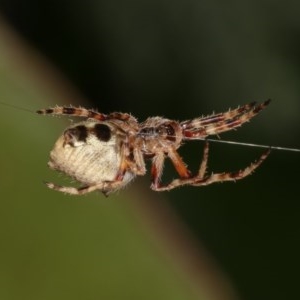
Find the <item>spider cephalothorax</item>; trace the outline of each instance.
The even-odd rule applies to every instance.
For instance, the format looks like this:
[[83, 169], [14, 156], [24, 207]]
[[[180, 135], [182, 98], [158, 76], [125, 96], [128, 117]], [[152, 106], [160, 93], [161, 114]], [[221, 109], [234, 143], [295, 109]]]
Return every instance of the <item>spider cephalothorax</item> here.
[[[253, 172], [265, 159], [271, 150], [266, 151], [257, 161], [241, 171], [206, 175], [209, 145], [205, 142], [203, 158], [198, 173], [194, 175], [190, 172], [177, 151], [183, 141], [198, 139], [202, 140], [209, 135], [215, 135], [238, 127], [248, 121], [269, 104], [270, 100], [259, 104], [251, 103], [226, 112], [180, 122], [159, 117], [152, 117], [139, 124], [134, 117], [125, 113], [112, 113], [107, 115], [83, 108], [67, 107], [57, 107], [36, 111], [40, 114], [72, 115], [87, 118], [82, 122], [74, 124], [67, 128], [59, 138], [50, 154], [49, 166], [53, 169], [64, 172], [83, 184], [81, 188], [59, 186], [52, 183], [47, 183], [48, 187], [65, 193], [78, 195], [87, 193], [95, 190], [99, 190], [107, 194], [125, 186], [137, 175], [142, 175], [146, 174], [145, 159], [152, 159], [151, 175], [152, 179], [151, 188], [156, 191], [170, 190], [176, 187], [184, 185], [200, 186], [223, 181], [233, 181], [244, 178]], [[160, 179], [163, 171], [164, 161], [167, 157], [171, 160], [180, 177], [165, 185], [161, 184]]]

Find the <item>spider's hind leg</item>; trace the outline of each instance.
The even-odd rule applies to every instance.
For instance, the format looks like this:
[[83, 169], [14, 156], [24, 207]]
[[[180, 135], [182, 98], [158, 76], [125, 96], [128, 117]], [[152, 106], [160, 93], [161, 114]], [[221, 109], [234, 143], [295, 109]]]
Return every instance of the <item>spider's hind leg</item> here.
[[202, 178], [193, 178], [195, 179], [188, 183], [186, 183], [195, 186], [202, 186], [211, 184], [217, 182], [231, 181], [235, 181], [240, 180], [252, 174], [263, 162], [268, 156], [269, 155], [271, 150], [269, 149], [261, 155], [258, 160], [250, 164], [250, 165], [243, 169], [236, 172], [227, 172], [212, 174], [201, 179]]
[[205, 144], [203, 159], [197, 175], [193, 177], [189, 178], [180, 178], [174, 180], [166, 186], [156, 187], [155, 191], [167, 191], [172, 189], [178, 187], [185, 185], [200, 186], [204, 186], [218, 182], [230, 181], [234, 181], [242, 179], [252, 174], [263, 162], [269, 155], [271, 150], [269, 149], [261, 155], [259, 159], [245, 168], [239, 171], [235, 172], [226, 172], [213, 174], [205, 176], [205, 172], [207, 164], [208, 156], [208, 143]]

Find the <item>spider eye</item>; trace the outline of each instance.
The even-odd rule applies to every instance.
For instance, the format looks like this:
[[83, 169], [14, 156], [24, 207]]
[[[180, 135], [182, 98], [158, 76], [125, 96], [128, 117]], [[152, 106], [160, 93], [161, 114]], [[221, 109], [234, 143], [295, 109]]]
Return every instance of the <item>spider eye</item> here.
[[110, 127], [104, 124], [96, 124], [94, 128], [94, 130], [95, 134], [100, 141], [102, 141], [106, 142], [110, 140], [111, 136], [111, 131]]

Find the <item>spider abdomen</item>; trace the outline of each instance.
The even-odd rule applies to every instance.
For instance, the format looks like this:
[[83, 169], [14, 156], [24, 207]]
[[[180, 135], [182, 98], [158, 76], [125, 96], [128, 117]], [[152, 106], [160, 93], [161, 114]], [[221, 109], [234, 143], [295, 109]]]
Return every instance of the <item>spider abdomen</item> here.
[[[87, 121], [72, 126], [65, 130], [64, 134], [60, 136], [50, 154], [50, 160], [48, 164], [50, 168], [60, 171], [70, 176], [85, 185], [98, 185], [100, 190], [107, 192], [107, 183], [115, 181], [119, 171], [121, 162], [120, 149], [120, 144], [116, 134], [110, 135], [110, 131], [115, 129], [110, 125]], [[126, 171], [122, 182], [124, 186], [135, 177], [132, 172]], [[87, 131], [87, 135], [82, 133]]]

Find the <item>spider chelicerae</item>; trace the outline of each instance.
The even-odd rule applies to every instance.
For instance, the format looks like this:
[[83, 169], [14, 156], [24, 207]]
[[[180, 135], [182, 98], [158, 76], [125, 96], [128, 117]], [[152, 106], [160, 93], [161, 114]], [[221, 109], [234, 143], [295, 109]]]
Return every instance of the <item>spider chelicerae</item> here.
[[[117, 112], [106, 114], [80, 107], [58, 107], [38, 110], [37, 114], [50, 115], [70, 115], [85, 118], [86, 120], [73, 124], [65, 130], [56, 142], [50, 154], [50, 160], [48, 164], [50, 168], [64, 172], [84, 185], [78, 188], [61, 186], [51, 183], [46, 183], [49, 188], [69, 194], [78, 195], [85, 194], [97, 190], [101, 191], [106, 195], [127, 185], [134, 177], [145, 175], [146, 171], [145, 159], [151, 159], [151, 188], [156, 191], [166, 191], [183, 185], [202, 186], [218, 182], [239, 180], [251, 174], [268, 156], [270, 149], [262, 154], [257, 161], [251, 164], [244, 169], [236, 172], [227, 172], [211, 174], [206, 174], [209, 148], [209, 143], [205, 141], [202, 161], [197, 174], [192, 174], [180, 156], [177, 151], [184, 141], [197, 139], [201, 140], [210, 135], [217, 135], [223, 132], [231, 130], [240, 126], [251, 119], [269, 104], [270, 99], [260, 104], [253, 102], [229, 111], [180, 122], [160, 117], [151, 117], [140, 123], [130, 114]], [[164, 162], [166, 158], [170, 159], [180, 177], [167, 184], [162, 184], [160, 180], [163, 172]]]

